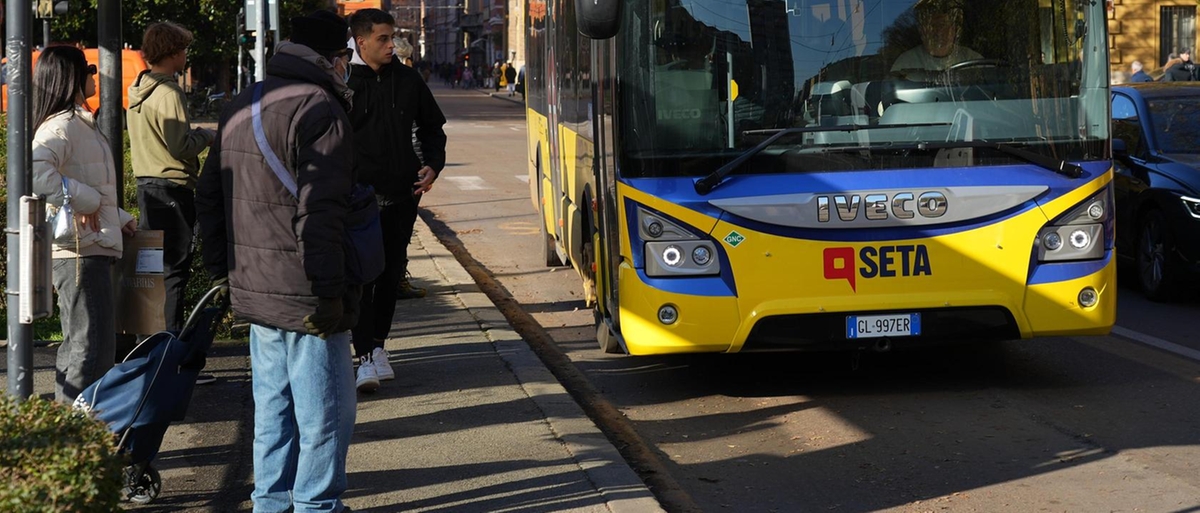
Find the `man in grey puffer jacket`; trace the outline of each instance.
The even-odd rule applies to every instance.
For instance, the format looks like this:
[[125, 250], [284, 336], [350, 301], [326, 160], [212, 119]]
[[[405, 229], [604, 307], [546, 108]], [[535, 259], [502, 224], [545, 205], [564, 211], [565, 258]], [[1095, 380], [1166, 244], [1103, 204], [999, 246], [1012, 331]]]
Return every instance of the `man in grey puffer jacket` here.
[[[343, 511], [340, 496], [347, 488], [345, 462], [355, 417], [355, 395], [348, 329], [356, 323], [360, 286], [349, 285], [345, 276], [344, 225], [348, 210], [347, 200], [353, 184], [350, 122], [347, 115], [351, 93], [346, 84], [348, 26], [340, 17], [325, 10], [292, 20], [292, 43], [281, 43], [268, 63], [266, 80], [243, 93], [222, 113], [217, 139], [198, 181], [197, 202], [205, 266], [216, 281], [228, 280], [232, 309], [251, 322], [250, 347], [255, 408], [253, 501], [255, 511]], [[261, 87], [261, 123], [267, 144], [297, 185], [295, 197], [270, 168], [256, 140], [252, 110], [256, 88]]]

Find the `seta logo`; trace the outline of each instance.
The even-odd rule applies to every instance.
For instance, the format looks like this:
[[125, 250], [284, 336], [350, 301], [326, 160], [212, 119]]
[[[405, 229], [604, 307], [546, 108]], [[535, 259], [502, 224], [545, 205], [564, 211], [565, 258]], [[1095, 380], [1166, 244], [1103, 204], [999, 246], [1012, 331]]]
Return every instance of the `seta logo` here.
[[929, 255], [925, 244], [891, 246], [863, 247], [856, 254], [852, 247], [837, 247], [823, 249], [824, 279], [831, 280], [843, 279], [847, 281], [855, 293], [857, 275], [867, 279], [878, 277], [917, 276], [932, 274]]

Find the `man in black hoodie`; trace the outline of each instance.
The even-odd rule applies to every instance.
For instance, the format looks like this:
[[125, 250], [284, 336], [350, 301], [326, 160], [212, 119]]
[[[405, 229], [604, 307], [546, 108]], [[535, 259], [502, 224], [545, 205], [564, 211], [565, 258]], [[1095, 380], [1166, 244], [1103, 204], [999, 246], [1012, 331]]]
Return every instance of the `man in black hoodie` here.
[[[359, 322], [351, 334], [359, 363], [356, 384], [359, 391], [370, 392], [378, 388], [380, 381], [395, 377], [383, 345], [390, 331], [398, 297], [397, 286], [406, 278], [407, 248], [417, 216], [417, 204], [420, 196], [429, 191], [445, 163], [446, 136], [442, 128], [446, 120], [431, 92], [419, 73], [394, 56], [395, 19], [380, 9], [362, 9], [350, 17], [350, 27], [361, 62], [353, 64], [349, 84], [354, 93], [354, 102], [350, 117], [355, 136], [354, 155], [356, 175], [360, 182], [374, 187], [380, 202], [381, 223], [384, 236], [386, 266], [383, 275], [363, 289]], [[414, 125], [422, 153], [419, 158], [413, 146]]]

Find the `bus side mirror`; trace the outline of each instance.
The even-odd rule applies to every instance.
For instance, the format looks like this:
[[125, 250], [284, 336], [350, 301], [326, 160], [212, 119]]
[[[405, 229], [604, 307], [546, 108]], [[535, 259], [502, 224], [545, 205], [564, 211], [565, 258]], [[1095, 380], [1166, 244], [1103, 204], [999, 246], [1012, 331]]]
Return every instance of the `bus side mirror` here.
[[619, 30], [621, 11], [623, 0], [575, 0], [578, 27], [581, 34], [589, 38], [599, 40], [608, 39], [616, 35]]
[[1123, 139], [1115, 138], [1112, 141], [1112, 154], [1114, 159], [1119, 160], [1127, 158], [1129, 157], [1126, 143]]

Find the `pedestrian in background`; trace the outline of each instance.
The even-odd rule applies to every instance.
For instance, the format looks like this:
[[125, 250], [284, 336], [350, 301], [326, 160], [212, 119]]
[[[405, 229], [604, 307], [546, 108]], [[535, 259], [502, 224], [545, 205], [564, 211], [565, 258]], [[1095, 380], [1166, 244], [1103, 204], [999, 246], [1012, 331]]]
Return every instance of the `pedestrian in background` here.
[[511, 62], [506, 64], [504, 71], [504, 77], [509, 98], [510, 97], [514, 96], [516, 89], [517, 73], [514, 66]]
[[1181, 48], [1178, 53], [1178, 61], [1171, 64], [1166, 70], [1162, 80], [1166, 82], [1172, 82], [1193, 81], [1197, 79], [1197, 68], [1191, 59], [1189, 48]]
[[82, 390], [104, 375], [114, 364], [116, 347], [112, 265], [123, 253], [123, 235], [130, 236], [135, 232], [135, 221], [131, 215], [118, 207], [117, 177], [114, 159], [108, 141], [100, 131], [92, 114], [85, 109], [85, 100], [96, 93], [96, 65], [89, 65], [81, 49], [67, 46], [51, 46], [42, 52], [34, 69], [32, 125], [36, 128], [32, 144], [33, 192], [46, 197], [50, 215], [68, 206], [74, 212], [73, 219], [65, 219], [67, 230], [56, 233], [52, 256], [53, 283], [58, 295], [63, 341], [57, 351], [55, 396], [58, 401], [73, 402]]
[[1153, 78], [1151, 77], [1143, 71], [1143, 64], [1139, 61], [1135, 60], [1131, 65], [1132, 74], [1130, 78], [1130, 83], [1153, 82]]
[[[355, 103], [350, 115], [355, 135], [354, 159], [357, 178], [362, 183], [374, 187], [380, 202], [380, 219], [384, 237], [386, 266], [382, 275], [363, 289], [360, 320], [352, 332], [355, 354], [359, 364], [356, 379], [357, 390], [368, 392], [376, 390], [382, 380], [392, 379], [394, 375], [384, 343], [390, 332], [398, 298], [425, 296], [426, 290], [411, 286], [407, 272], [407, 249], [417, 217], [419, 197], [428, 192], [445, 164], [446, 136], [442, 128], [446, 120], [430, 90], [417, 72], [401, 64], [393, 54], [394, 18], [380, 9], [361, 9], [352, 15], [350, 23], [361, 64], [353, 65], [349, 85], [354, 91]], [[414, 148], [413, 126], [421, 150], [420, 158]]]
[[[145, 31], [141, 51], [150, 69], [141, 72], [128, 90], [129, 106], [127, 117], [133, 170], [137, 181], [137, 200], [140, 213], [140, 229], [163, 231], [163, 269], [165, 289], [165, 324], [167, 330], [179, 332], [185, 321], [185, 293], [191, 273], [193, 232], [196, 221], [194, 189], [200, 169], [199, 154], [212, 144], [215, 132], [190, 126], [185, 93], [175, 78], [186, 69], [188, 48], [194, 36], [182, 26], [169, 22], [152, 23]], [[201, 374], [196, 383], [211, 383], [214, 379], [211, 374]]]
[[[198, 181], [197, 200], [206, 269], [218, 280], [227, 277], [233, 312], [251, 321], [250, 343], [254, 421], [254, 511], [344, 511], [340, 498], [347, 488], [346, 459], [355, 418], [356, 400], [348, 330], [356, 321], [360, 287], [350, 284], [345, 273], [345, 225], [354, 178], [351, 170], [353, 136], [347, 113], [352, 95], [344, 80], [349, 58], [347, 23], [336, 14], [324, 10], [292, 19], [292, 40], [280, 43], [267, 65], [265, 80], [239, 95], [221, 116], [218, 137]], [[295, 185], [294, 193], [285, 185], [281, 175]]]

